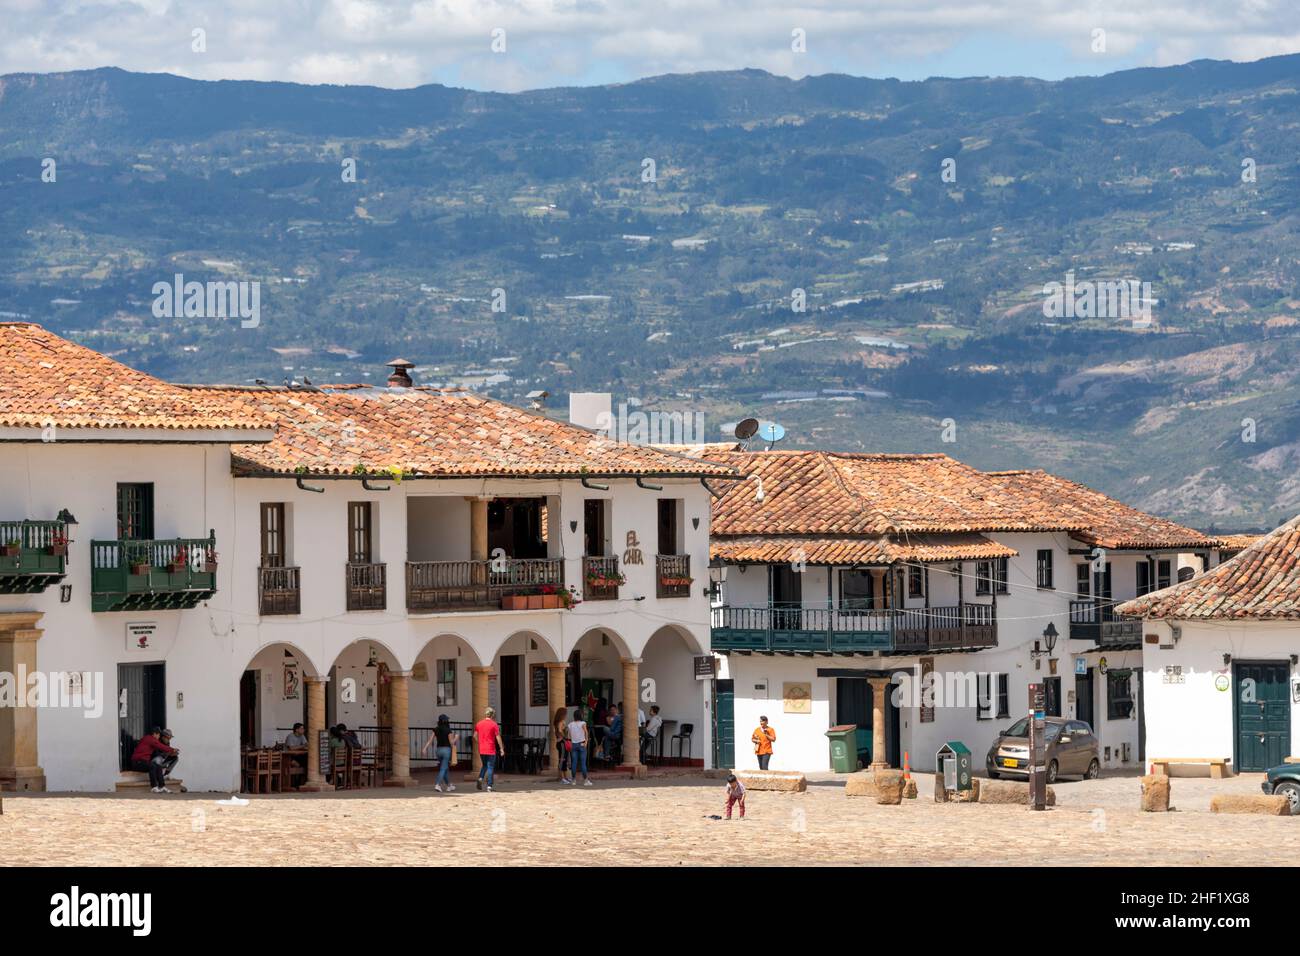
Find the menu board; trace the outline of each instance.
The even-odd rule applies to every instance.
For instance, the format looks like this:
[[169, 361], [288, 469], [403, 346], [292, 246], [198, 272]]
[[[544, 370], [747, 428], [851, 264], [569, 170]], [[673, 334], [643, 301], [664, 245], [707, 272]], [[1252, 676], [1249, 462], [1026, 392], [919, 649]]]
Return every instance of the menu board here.
[[547, 667], [540, 664], [531, 664], [530, 669], [530, 707], [548, 707], [549, 692]]

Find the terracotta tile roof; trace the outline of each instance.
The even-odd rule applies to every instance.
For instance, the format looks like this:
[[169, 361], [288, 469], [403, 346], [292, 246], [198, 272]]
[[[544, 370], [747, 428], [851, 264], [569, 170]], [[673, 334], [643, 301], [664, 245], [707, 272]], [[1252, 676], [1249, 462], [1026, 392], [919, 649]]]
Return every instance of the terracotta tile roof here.
[[916, 563], [988, 559], [1015, 556], [1015, 550], [976, 534], [959, 535], [926, 535], [910, 536], [905, 540], [869, 537], [756, 536], [716, 537], [711, 540], [711, 559], [725, 563], [790, 563], [801, 561], [811, 565], [890, 564], [899, 561]]
[[1038, 470], [991, 472], [992, 477], [1002, 480], [1013, 493], [1040, 498], [1062, 524], [1072, 528], [1072, 536], [1088, 544], [1104, 548], [1122, 550], [1185, 548], [1193, 550], [1218, 547], [1218, 540], [1165, 519], [1145, 513], [1081, 484]]
[[942, 454], [891, 455], [796, 451], [714, 453], [710, 458], [762, 479], [763, 501], [757, 500], [758, 482], [753, 479], [733, 484], [714, 505], [713, 535], [824, 535], [901, 536], [907, 534], [1015, 531], [1064, 531], [1083, 542], [1111, 548], [1202, 548], [1215, 546], [1214, 540], [1193, 530], [1144, 513], [1082, 485], [1038, 471], [984, 473]]
[[1300, 620], [1300, 520], [1299, 516], [1258, 540], [1232, 559], [1190, 581], [1152, 593], [1120, 605], [1116, 610], [1136, 617], [1179, 620], [1222, 619]]
[[212, 401], [233, 402], [252, 415], [268, 416], [276, 423], [276, 438], [265, 445], [236, 445], [232, 450], [235, 474], [346, 475], [359, 467], [378, 475], [396, 467], [411, 477], [584, 476], [734, 477], [728, 466], [646, 447], [617, 442], [584, 429], [469, 392], [423, 388], [384, 388], [356, 384], [319, 388], [266, 388], [187, 386], [190, 393]]
[[1226, 550], [1241, 550], [1250, 546], [1265, 536], [1257, 534], [1242, 533], [1236, 534], [1221, 535], [1216, 539], [1220, 547]]
[[32, 323], [0, 322], [0, 427], [42, 428], [51, 423], [57, 428], [148, 429], [186, 430], [193, 429], [263, 430], [270, 427], [267, 420], [250, 409], [224, 401], [221, 396], [196, 394], [128, 367], [86, 347], [70, 342]]

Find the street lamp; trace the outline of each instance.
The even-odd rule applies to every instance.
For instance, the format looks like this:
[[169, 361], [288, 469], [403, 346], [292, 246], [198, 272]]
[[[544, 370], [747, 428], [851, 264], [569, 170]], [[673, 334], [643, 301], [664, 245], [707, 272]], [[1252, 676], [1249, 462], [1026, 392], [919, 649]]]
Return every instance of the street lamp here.
[[1049, 655], [1053, 652], [1056, 645], [1059, 634], [1055, 627], [1054, 622], [1050, 621], [1042, 633], [1043, 639]]

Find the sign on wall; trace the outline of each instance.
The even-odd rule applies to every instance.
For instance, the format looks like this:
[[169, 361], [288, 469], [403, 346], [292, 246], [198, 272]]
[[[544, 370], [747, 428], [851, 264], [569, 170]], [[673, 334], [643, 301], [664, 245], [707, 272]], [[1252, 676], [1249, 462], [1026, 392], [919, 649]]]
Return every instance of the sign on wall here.
[[920, 658], [921, 674], [922, 704], [919, 710], [919, 722], [924, 723], [934, 722], [935, 717], [934, 694], [932, 690], [926, 691], [933, 687], [933, 680], [934, 662], [933, 658]]
[[811, 714], [811, 682], [784, 682], [783, 687], [783, 709], [786, 714]]
[[301, 679], [298, 662], [294, 661], [286, 661], [283, 670], [283, 700], [291, 701], [300, 699]]
[[629, 530], [626, 535], [626, 548], [622, 556], [622, 563], [625, 565], [644, 565], [644, 557], [637, 534], [634, 530]]
[[1167, 665], [1164, 669], [1163, 682], [1166, 684], [1181, 684], [1186, 683], [1181, 665]]
[[127, 622], [126, 627], [126, 647], [128, 651], [145, 651], [152, 650], [157, 636], [157, 624], [153, 622]]
[[694, 675], [697, 680], [712, 679], [715, 675], [715, 658], [711, 655], [700, 655], [694, 657]]
[[548, 707], [549, 699], [548, 671], [543, 664], [531, 664], [530, 669], [530, 707]]

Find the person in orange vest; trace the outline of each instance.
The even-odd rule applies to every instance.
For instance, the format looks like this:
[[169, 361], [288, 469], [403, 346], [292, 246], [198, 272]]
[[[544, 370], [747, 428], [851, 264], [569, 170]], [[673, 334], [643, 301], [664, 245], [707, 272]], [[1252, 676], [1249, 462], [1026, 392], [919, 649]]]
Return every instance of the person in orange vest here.
[[761, 770], [767, 770], [773, 751], [772, 745], [776, 738], [776, 732], [769, 725], [767, 716], [760, 716], [760, 725], [753, 733], [751, 739], [755, 747], [755, 752]]

